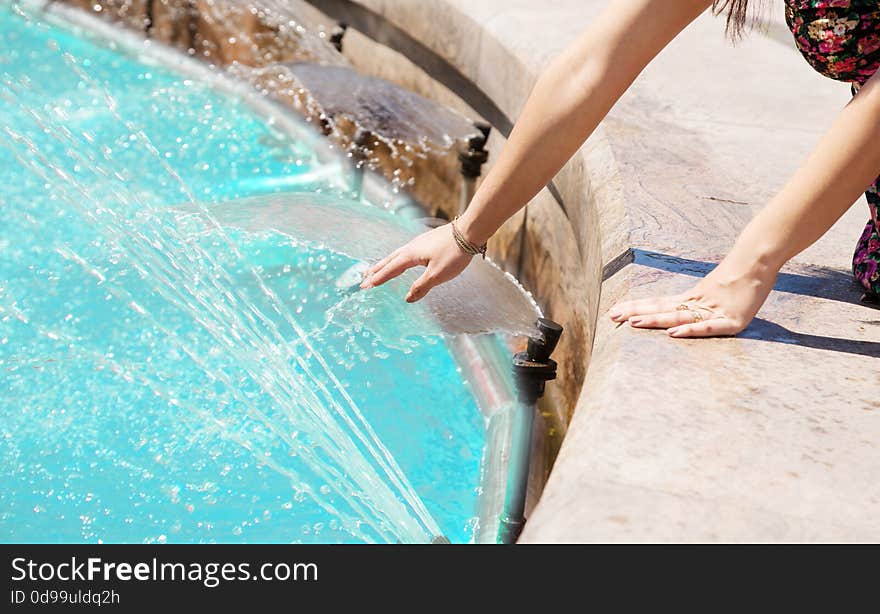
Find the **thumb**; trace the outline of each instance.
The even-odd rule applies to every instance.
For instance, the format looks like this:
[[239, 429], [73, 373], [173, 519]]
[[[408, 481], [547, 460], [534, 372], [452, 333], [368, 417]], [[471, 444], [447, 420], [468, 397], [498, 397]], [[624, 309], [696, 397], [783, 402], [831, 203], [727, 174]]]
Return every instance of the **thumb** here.
[[406, 297], [406, 302], [411, 303], [416, 302], [424, 297], [430, 289], [437, 285], [436, 272], [429, 267], [412, 285]]

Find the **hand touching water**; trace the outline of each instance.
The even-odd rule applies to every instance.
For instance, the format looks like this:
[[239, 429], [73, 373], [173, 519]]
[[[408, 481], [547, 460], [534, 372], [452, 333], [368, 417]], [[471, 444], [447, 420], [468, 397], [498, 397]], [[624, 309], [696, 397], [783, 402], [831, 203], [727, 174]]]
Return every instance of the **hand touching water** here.
[[400, 275], [412, 267], [423, 266], [427, 269], [413, 284], [406, 297], [406, 301], [412, 303], [422, 299], [433, 287], [457, 277], [470, 263], [472, 256], [464, 253], [457, 245], [453, 236], [450, 225], [447, 224], [421, 234], [374, 265], [366, 272], [361, 288], [366, 289], [378, 286]]

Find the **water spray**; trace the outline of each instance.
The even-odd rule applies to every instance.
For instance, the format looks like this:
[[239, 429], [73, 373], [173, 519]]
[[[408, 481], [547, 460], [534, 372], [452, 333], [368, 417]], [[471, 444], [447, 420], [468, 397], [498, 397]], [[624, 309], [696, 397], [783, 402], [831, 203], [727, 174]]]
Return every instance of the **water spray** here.
[[354, 146], [352, 152], [352, 158], [354, 165], [354, 172], [352, 182], [352, 192], [356, 201], [362, 198], [366, 165], [371, 152], [368, 145], [374, 140], [370, 131], [359, 128], [355, 134], [354, 139]]

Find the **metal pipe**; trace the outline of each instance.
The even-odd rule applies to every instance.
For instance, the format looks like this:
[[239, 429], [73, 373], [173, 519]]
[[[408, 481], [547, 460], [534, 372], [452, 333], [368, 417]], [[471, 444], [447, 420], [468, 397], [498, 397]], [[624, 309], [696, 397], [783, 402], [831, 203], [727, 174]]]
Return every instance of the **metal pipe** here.
[[520, 402], [516, 406], [508, 468], [508, 479], [505, 494], [504, 509], [499, 522], [498, 543], [505, 544], [515, 543], [523, 529], [525, 522], [525, 512], [535, 415], [535, 406]]
[[544, 394], [546, 382], [556, 378], [557, 363], [550, 358], [563, 331], [562, 326], [548, 319], [540, 318], [536, 324], [538, 335], [529, 339], [527, 350], [516, 354], [513, 358], [513, 367], [518, 399], [513, 428], [504, 508], [499, 523], [498, 543], [511, 544], [516, 542], [525, 524], [525, 511], [534, 427], [538, 401]]
[[492, 126], [484, 122], [475, 122], [474, 126], [479, 132], [468, 140], [467, 147], [459, 152], [458, 158], [461, 165], [460, 171], [463, 178], [461, 188], [458, 215], [463, 214], [473, 197], [476, 187], [476, 180], [482, 175], [482, 167], [488, 159], [490, 153], [485, 149]]

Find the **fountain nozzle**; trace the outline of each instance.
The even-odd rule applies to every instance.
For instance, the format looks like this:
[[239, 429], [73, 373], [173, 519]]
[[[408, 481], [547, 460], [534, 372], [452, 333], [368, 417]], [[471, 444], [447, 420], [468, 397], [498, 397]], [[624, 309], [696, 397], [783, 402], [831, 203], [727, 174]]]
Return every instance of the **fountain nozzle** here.
[[335, 28], [331, 32], [329, 38], [330, 43], [338, 52], [342, 53], [343, 49], [343, 40], [348, 28], [348, 24], [344, 22], [339, 22]]
[[539, 318], [536, 324], [537, 329], [541, 336], [539, 337], [535, 336], [530, 338], [528, 343], [527, 352], [530, 359], [536, 362], [543, 362], [548, 361], [559, 341], [564, 328], [554, 321], [544, 318]]
[[529, 338], [527, 350], [516, 354], [513, 358], [513, 370], [520, 400], [525, 403], [534, 404], [544, 393], [546, 382], [556, 379], [557, 373], [557, 363], [550, 358], [558, 343], [564, 328], [554, 321], [544, 318], [539, 318], [536, 325], [539, 334]]
[[475, 179], [479, 178], [482, 172], [482, 167], [487, 161], [490, 153], [485, 149], [491, 130], [491, 126], [484, 122], [475, 122], [474, 125], [479, 133], [469, 138], [467, 144], [467, 148], [459, 152], [459, 160], [461, 164], [461, 173], [467, 179]]
[[485, 148], [492, 127], [486, 122], [475, 122], [474, 126], [479, 133], [470, 137], [467, 142], [467, 147], [459, 151], [458, 158], [461, 166], [460, 171], [463, 177], [458, 214], [462, 214], [466, 209], [475, 194], [476, 180], [482, 175], [482, 166], [488, 161], [489, 153]]

